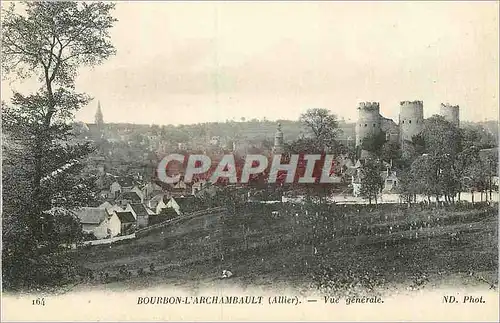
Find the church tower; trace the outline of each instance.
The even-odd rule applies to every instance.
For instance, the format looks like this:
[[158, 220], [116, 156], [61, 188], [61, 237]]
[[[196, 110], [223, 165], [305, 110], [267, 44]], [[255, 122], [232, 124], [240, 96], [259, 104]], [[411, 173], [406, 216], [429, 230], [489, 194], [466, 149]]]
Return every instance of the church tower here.
[[276, 154], [282, 154], [284, 151], [284, 146], [283, 133], [281, 130], [281, 125], [282, 124], [278, 123], [277, 131], [276, 131], [274, 139], [273, 153]]
[[95, 123], [97, 127], [101, 132], [103, 129], [104, 124], [102, 111], [101, 108], [100, 101], [98, 101], [97, 112], [96, 110], [95, 119]]

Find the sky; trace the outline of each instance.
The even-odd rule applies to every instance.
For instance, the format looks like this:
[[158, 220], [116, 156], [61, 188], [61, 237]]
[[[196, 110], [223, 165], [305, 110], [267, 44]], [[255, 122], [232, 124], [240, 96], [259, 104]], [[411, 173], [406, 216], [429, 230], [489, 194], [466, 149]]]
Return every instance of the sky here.
[[[498, 119], [499, 66], [498, 2], [419, 2], [117, 2], [114, 16], [119, 20], [110, 33], [118, 53], [100, 66], [81, 69], [76, 84], [76, 90], [87, 93], [95, 99], [76, 114], [77, 121], [93, 122], [98, 99], [101, 103], [105, 122], [124, 122], [150, 124], [181, 124], [258, 118], [295, 120], [309, 108], [325, 108], [347, 121], [356, 121], [358, 103], [364, 101], [380, 101], [381, 114], [398, 121], [399, 101], [423, 100], [425, 118], [438, 113], [441, 102], [460, 105], [460, 120], [480, 121]], [[33, 83], [2, 84], [2, 98], [9, 98], [12, 88], [26, 92], [35, 88]]]

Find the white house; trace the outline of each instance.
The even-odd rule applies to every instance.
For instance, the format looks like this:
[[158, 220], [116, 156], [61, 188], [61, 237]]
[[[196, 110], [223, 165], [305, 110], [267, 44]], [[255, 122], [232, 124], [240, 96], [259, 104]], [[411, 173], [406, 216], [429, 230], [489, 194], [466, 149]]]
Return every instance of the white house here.
[[196, 204], [198, 200], [195, 196], [189, 195], [188, 196], [176, 197], [177, 198], [172, 197], [167, 203], [165, 207], [174, 209], [178, 215], [182, 215], [183, 214], [192, 211], [195, 207]]
[[102, 239], [108, 237], [108, 227], [109, 223], [108, 219], [109, 217], [106, 209], [97, 207], [81, 207], [76, 213], [82, 225], [82, 229], [84, 233], [88, 234], [92, 234], [98, 239]]
[[396, 175], [396, 172], [392, 172], [388, 171], [387, 172], [383, 172], [381, 175], [384, 181], [384, 186], [383, 190], [384, 192], [388, 192], [393, 190], [397, 187], [398, 183], [398, 179]]
[[117, 215], [116, 216], [116, 212], [114, 212], [108, 222], [108, 228], [112, 237], [114, 237], [120, 234], [121, 230], [121, 223]]
[[168, 203], [166, 204], [163, 199], [161, 199], [156, 206], [155, 211], [156, 209], [156, 214], [160, 214], [161, 210], [168, 207]]
[[[163, 201], [163, 200], [168, 198], [169, 194], [163, 193], [161, 193], [156, 195], [150, 199], [145, 203], [146, 207], [151, 208], [149, 209], [154, 210], [156, 211], [157, 209], [158, 204]], [[164, 207], [165, 207], [165, 205], [161, 206]]]

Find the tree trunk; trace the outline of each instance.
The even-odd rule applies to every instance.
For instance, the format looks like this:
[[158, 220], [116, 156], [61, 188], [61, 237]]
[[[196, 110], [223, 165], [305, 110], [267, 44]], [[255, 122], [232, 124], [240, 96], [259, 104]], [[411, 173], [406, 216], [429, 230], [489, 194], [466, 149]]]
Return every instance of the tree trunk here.
[[471, 199], [473, 206], [474, 204], [474, 192], [475, 191], [471, 190]]

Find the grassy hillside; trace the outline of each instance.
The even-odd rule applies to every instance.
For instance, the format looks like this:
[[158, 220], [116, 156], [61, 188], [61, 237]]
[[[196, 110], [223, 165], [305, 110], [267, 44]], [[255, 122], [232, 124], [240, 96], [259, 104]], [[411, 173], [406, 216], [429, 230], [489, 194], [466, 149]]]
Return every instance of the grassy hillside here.
[[228, 269], [236, 273], [233, 282], [244, 285], [264, 285], [280, 283], [341, 291], [351, 290], [355, 287], [365, 289], [382, 289], [392, 284], [400, 284], [413, 288], [420, 288], [436, 279], [441, 280], [452, 275], [468, 280], [473, 279], [487, 288], [487, 282], [496, 283], [498, 263], [498, 222], [497, 209], [492, 207], [469, 209], [408, 209], [393, 205], [372, 207], [366, 206], [329, 207], [317, 212], [300, 207], [281, 209], [279, 217], [272, 217], [271, 212], [277, 206], [266, 206], [250, 211], [239, 210], [235, 215], [204, 216], [181, 223], [137, 240], [111, 246], [94, 247], [75, 253], [82, 265], [94, 272], [94, 278], [88, 283], [99, 284], [117, 281], [126, 285], [184, 284], [190, 286], [201, 283], [216, 284], [223, 269]]

